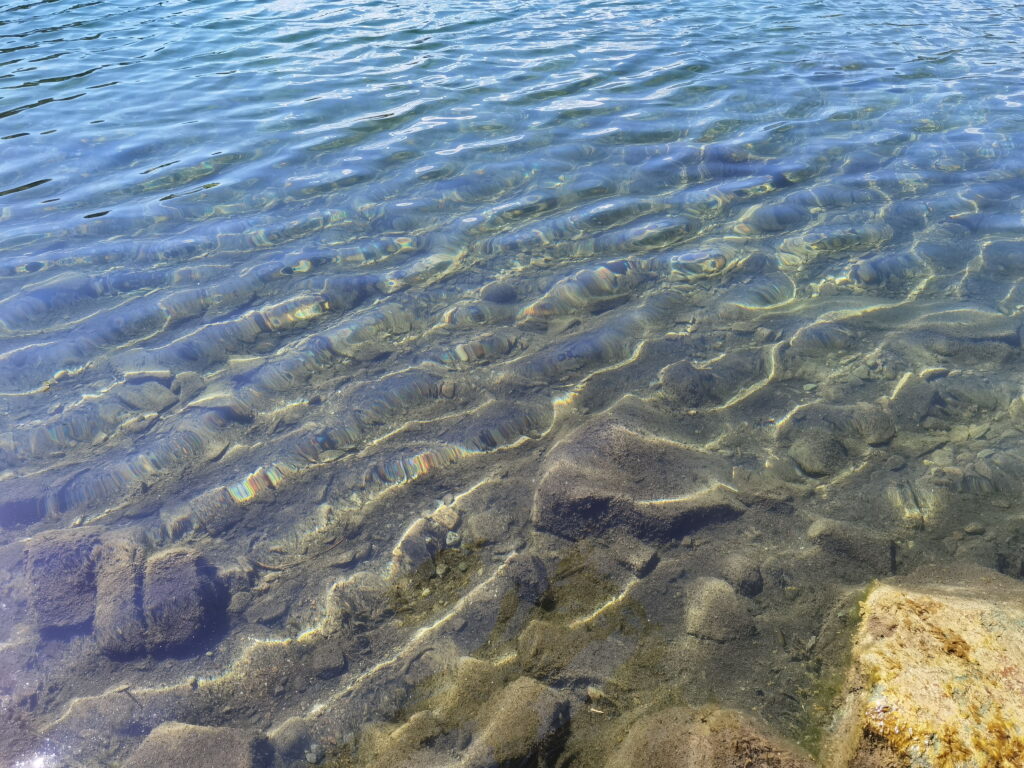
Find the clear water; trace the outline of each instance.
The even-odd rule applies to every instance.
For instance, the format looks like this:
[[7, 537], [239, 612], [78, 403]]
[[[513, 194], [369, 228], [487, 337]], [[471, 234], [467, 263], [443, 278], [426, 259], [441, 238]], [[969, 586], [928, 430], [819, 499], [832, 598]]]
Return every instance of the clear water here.
[[[1017, 543], [1024, 534], [1020, 327], [1024, 304], [1022, 16], [1011, 2], [459, 2], [168, 2], [146, 4], [51, 1], [0, 5], [0, 747], [16, 765], [110, 765], [122, 759], [164, 720], [260, 729], [272, 739], [276, 760], [385, 761], [366, 746], [426, 705], [425, 691], [445, 690], [465, 655], [495, 663], [506, 681], [523, 674], [560, 690], [575, 725], [550, 760], [600, 766], [616, 722], [642, 701], [727, 704], [760, 713], [777, 731], [817, 749], [827, 666], [842, 655], [834, 608], [875, 578], [950, 559], [1024, 574]], [[738, 629], [698, 627], [699, 584], [714, 577], [737, 590]], [[185, 547], [184, 608], [153, 607], [155, 557]], [[473, 752], [476, 735], [441, 727], [414, 760]], [[553, 661], [544, 632], [591, 633]], [[154, 616], [162, 610], [196, 631], [165, 643]], [[587, 686], [616, 692], [597, 718]], [[850, 526], [822, 534], [822, 517]]]

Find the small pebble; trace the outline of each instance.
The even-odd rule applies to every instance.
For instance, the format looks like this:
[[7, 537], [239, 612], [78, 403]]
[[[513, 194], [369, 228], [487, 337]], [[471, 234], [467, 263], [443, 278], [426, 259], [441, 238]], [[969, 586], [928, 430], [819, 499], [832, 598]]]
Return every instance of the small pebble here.
[[308, 764], [318, 764], [325, 758], [325, 752], [322, 746], [314, 742], [305, 752], [305, 758]]
[[973, 522], [966, 525], [963, 530], [967, 535], [981, 535], [986, 532], [986, 528], [981, 523]]
[[445, 543], [447, 548], [454, 548], [459, 546], [461, 542], [461, 534], [455, 531], [449, 531], [446, 535]]

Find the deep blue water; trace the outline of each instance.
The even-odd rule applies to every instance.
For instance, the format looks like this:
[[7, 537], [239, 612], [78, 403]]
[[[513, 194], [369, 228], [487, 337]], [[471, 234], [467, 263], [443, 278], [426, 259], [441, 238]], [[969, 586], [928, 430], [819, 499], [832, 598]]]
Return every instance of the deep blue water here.
[[[950, 557], [1021, 575], [1011, 514], [1022, 488], [1020, 323], [1024, 305], [1024, 18], [1014, 2], [479, 2], [70, 2], [0, 3], [0, 709], [11, 765], [113, 765], [164, 720], [262, 728], [286, 766], [280, 724], [299, 716], [329, 759], [358, 746], [366, 722], [397, 723], [422, 680], [446, 680], [456, 657], [511, 658], [538, 601], [515, 620], [466, 606], [516, 558], [541, 564], [543, 591], [558, 595], [561, 564], [597, 547], [584, 600], [552, 612], [576, 628], [612, 594], [627, 595], [666, 636], [679, 632], [693, 578], [731, 579], [725, 556], [739, 552], [763, 574], [764, 589], [743, 597], [763, 642], [697, 651], [609, 629], [604, 646], [554, 670], [516, 669], [566, 693], [575, 719], [587, 686], [619, 679], [624, 701], [676, 679], [695, 705], [713, 699], [757, 711], [784, 734], [803, 739], [814, 719], [786, 708], [806, 693], [817, 671], [803, 664], [753, 684], [726, 661], [737, 654], [766, 669], [795, 635], [819, 637], [829, 599], [887, 573], [888, 565], [830, 554], [804, 530], [820, 514], [887, 536], [903, 553], [892, 569]], [[159, 640], [147, 562], [182, 546], [208, 575], [189, 639]], [[546, 502], [544, 480], [576, 465], [585, 485], [602, 461], [634, 480], [594, 496], [629, 500], [640, 523]], [[722, 488], [748, 513], [661, 524], [653, 511]], [[90, 605], [82, 615], [51, 617], [45, 572], [58, 590]], [[625, 677], [641, 648], [673, 660], [662, 675]], [[612, 434], [620, 426], [654, 446], [634, 468]], [[406, 686], [373, 675], [424, 659], [422, 674]], [[313, 681], [279, 691], [254, 677], [263, 668]], [[118, 545], [130, 549], [127, 581], [104, 587]], [[394, 608], [384, 616], [337, 597], [353, 590]], [[591, 766], [587, 725], [564, 754]], [[345, 659], [323, 674], [312, 657], [328, 646]], [[666, 442], [693, 454], [673, 464], [655, 449]], [[991, 536], [949, 538], [977, 518]], [[424, 562], [435, 580], [464, 573], [444, 588], [422, 584]], [[78, 542], [55, 554], [33, 555], [46, 541]], [[441, 637], [446, 610], [467, 627]], [[120, 688], [128, 684], [146, 704], [137, 709]]]

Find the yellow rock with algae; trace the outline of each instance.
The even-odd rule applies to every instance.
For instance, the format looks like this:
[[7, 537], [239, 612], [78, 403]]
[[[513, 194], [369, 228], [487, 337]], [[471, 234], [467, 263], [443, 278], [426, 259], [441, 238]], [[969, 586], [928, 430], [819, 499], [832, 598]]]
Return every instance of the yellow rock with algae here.
[[1018, 768], [1024, 765], [1024, 585], [992, 571], [972, 567], [952, 573], [918, 572], [911, 580], [874, 586], [862, 604], [862, 619], [853, 641], [852, 665], [836, 733], [827, 762], [830, 768]]

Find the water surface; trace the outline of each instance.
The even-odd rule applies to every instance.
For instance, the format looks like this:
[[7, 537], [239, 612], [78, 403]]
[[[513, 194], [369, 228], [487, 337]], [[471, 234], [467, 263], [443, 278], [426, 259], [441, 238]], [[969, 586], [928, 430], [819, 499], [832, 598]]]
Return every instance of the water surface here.
[[[572, 724], [542, 758], [556, 765], [600, 766], [631, 710], [651, 702], [728, 705], [759, 713], [779, 732], [816, 750], [855, 595], [874, 579], [953, 559], [1024, 575], [1021, 317], [1024, 304], [1022, 18], [1012, 2], [519, 2], [253, 2], [48, 2], [0, 5], [0, 749], [16, 765], [115, 765], [162, 721], [257, 728], [270, 736], [278, 765], [454, 760], [480, 766], [473, 727], [445, 725], [406, 756], [386, 736], [450, 687], [472, 712], [480, 703], [454, 683], [468, 656], [488, 662], [497, 688], [523, 675], [558, 690]], [[162, 604], [159, 562], [170, 554], [183, 576]]]

